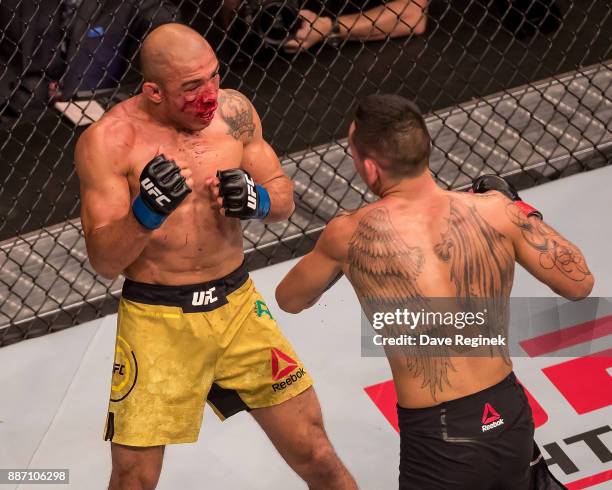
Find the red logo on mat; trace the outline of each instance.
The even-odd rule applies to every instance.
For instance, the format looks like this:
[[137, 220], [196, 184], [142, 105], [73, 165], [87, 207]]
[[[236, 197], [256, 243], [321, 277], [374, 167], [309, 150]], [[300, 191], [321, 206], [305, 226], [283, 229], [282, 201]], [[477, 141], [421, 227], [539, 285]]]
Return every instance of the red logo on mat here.
[[[297, 362], [289, 356], [278, 349], [274, 348], [271, 348], [271, 355], [272, 377], [276, 381], [286, 376], [293, 371], [298, 367]], [[281, 363], [283, 365], [281, 368]]]
[[488, 424], [496, 421], [501, 418], [500, 417], [500, 416], [496, 411], [489, 403], [485, 403], [484, 409], [482, 417], [482, 424]]

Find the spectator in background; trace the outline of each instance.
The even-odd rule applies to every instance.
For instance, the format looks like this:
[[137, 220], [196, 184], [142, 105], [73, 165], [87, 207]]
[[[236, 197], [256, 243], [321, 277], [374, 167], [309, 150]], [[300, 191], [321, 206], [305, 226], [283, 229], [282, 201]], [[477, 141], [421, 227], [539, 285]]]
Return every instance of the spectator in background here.
[[[141, 39], [153, 28], [164, 23], [175, 21], [177, 17], [176, 7], [165, 0], [47, 0], [40, 2], [17, 0], [1, 0], [0, 5], [0, 30], [3, 34], [0, 43], [0, 62], [4, 67], [0, 77], [0, 117], [4, 126], [18, 118], [22, 122], [32, 116], [37, 117], [49, 101], [56, 100], [68, 100], [79, 91], [116, 87], [129, 69], [131, 60]], [[25, 112], [32, 113], [24, 117]]]
[[344, 4], [337, 12], [335, 16], [330, 5], [336, 2], [324, 2], [326, 8], [321, 16], [310, 9], [301, 9], [299, 14], [302, 19], [302, 24], [293, 37], [284, 44], [284, 49], [288, 52], [296, 52], [307, 49], [327, 39], [338, 41], [345, 39], [364, 41], [378, 41], [390, 37], [399, 37], [423, 34], [426, 29], [427, 19], [426, 10], [430, 0], [397, 0], [389, 1], [355, 0]]

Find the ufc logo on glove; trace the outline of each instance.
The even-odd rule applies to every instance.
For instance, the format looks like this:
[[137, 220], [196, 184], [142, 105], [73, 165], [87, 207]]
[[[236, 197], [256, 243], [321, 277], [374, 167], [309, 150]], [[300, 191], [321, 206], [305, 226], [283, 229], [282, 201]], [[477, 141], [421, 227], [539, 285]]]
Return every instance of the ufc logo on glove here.
[[247, 203], [247, 207], [253, 210], [257, 210], [257, 195], [255, 189], [255, 184], [253, 180], [249, 175], [245, 173], [244, 177], [247, 185], [248, 198]]
[[160, 191], [148, 177], [141, 182], [141, 185], [145, 191], [146, 190], [148, 194], [155, 197], [155, 201], [161, 206], [164, 207], [164, 201], [168, 203], [172, 201]]
[[270, 197], [267, 190], [261, 184], [256, 184], [250, 175], [243, 169], [236, 168], [216, 172], [219, 180], [219, 194], [222, 198], [223, 202], [222, 207], [224, 208], [226, 217], [234, 217], [242, 220], [251, 219], [263, 219], [269, 214], [271, 205]]

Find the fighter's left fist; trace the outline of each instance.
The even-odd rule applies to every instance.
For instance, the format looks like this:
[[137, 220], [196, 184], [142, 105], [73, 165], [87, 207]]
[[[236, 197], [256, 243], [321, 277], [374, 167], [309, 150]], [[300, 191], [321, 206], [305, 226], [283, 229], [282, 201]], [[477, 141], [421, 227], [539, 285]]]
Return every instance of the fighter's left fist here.
[[251, 177], [246, 171], [237, 168], [217, 172], [217, 177], [219, 181], [219, 195], [222, 199], [222, 206], [225, 216], [238, 218], [242, 220], [253, 219], [264, 219], [268, 214], [270, 210], [271, 204], [269, 195], [266, 189], [260, 185], [255, 183]]

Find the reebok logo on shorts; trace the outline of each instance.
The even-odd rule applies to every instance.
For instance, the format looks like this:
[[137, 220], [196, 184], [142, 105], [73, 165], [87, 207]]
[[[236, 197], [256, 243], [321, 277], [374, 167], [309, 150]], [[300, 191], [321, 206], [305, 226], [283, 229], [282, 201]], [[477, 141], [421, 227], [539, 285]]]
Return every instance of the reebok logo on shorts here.
[[496, 410], [487, 402], [484, 407], [482, 418], [482, 433], [492, 429], [504, 424], [504, 421]]
[[278, 349], [274, 348], [271, 348], [271, 359], [272, 377], [276, 382], [284, 378], [284, 380], [273, 384], [272, 387], [273, 391], [279, 391], [284, 389], [304, 376], [305, 372], [303, 368], [299, 368], [298, 372], [292, 373], [299, 367], [296, 361], [289, 356]]
[[298, 367], [297, 362], [289, 356], [278, 349], [274, 348], [271, 348], [271, 356], [272, 378], [276, 381], [284, 377], [293, 371]]

